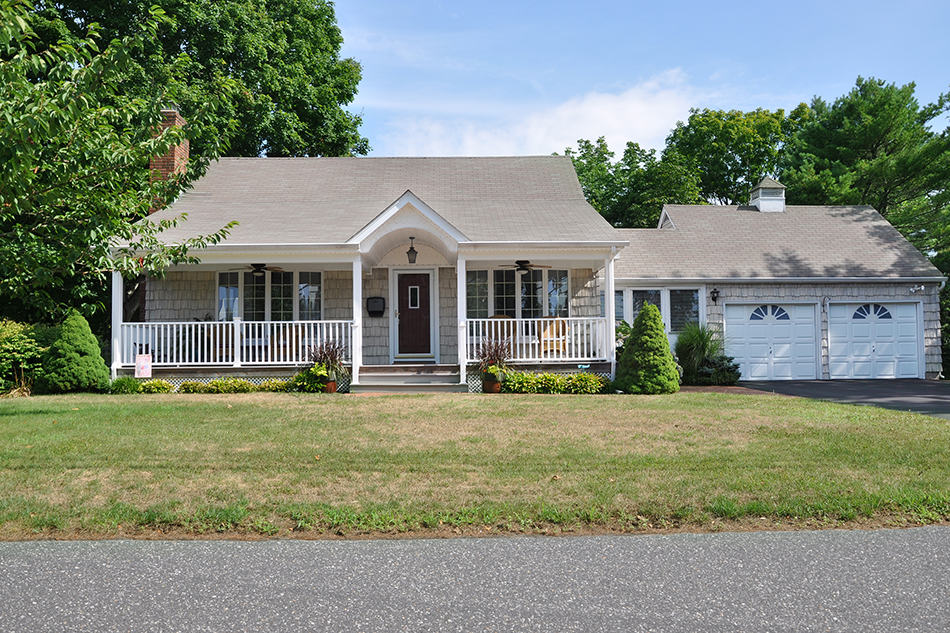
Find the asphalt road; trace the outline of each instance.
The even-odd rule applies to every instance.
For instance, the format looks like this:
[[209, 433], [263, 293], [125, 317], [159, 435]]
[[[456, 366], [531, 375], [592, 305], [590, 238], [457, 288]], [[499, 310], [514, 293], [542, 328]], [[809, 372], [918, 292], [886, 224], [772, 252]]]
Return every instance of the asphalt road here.
[[362, 541], [179, 542], [131, 541], [1, 543], [0, 548], [0, 631], [804, 631], [950, 631], [950, 526], [903, 530], [631, 536]]

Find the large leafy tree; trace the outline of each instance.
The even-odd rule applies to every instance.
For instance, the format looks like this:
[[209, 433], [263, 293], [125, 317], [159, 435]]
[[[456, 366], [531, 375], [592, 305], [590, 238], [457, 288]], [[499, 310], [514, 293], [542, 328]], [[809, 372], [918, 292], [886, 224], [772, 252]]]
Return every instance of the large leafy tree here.
[[699, 174], [700, 192], [704, 199], [719, 204], [743, 204], [748, 202], [751, 190], [763, 176], [774, 174], [778, 165], [780, 150], [785, 139], [805, 110], [801, 105], [788, 118], [782, 109], [774, 111], [759, 109], [749, 112], [730, 110], [692, 109], [687, 122], [679, 121], [667, 139], [667, 146], [663, 156], [672, 153], [681, 157]]
[[932, 126], [950, 107], [950, 93], [940, 95], [933, 104], [920, 105], [915, 96], [915, 85], [911, 83], [901, 86], [876, 79], [859, 77], [853, 90], [830, 104], [817, 96], [812, 102], [809, 115], [787, 146], [783, 156], [780, 173], [781, 180], [788, 187], [787, 198], [801, 204], [867, 204], [878, 210], [910, 239], [926, 252], [944, 252], [950, 247], [950, 129], [935, 131]]
[[651, 228], [656, 226], [664, 203], [688, 204], [701, 202], [698, 175], [681, 157], [671, 152], [659, 159], [654, 150], [643, 149], [636, 143], [628, 142], [620, 159], [616, 161], [614, 152], [609, 149], [603, 136], [593, 142], [583, 139], [578, 140], [576, 149], [567, 148], [564, 153], [572, 159], [586, 198], [594, 208], [616, 227]]
[[[131, 277], [141, 273], [161, 275], [170, 264], [197, 261], [188, 251], [223, 239], [228, 229], [170, 246], [163, 243], [160, 232], [178, 220], [155, 224], [147, 219], [151, 205], [167, 203], [192, 179], [201, 174], [209, 159], [219, 153], [224, 133], [206, 136], [205, 157], [191, 161], [186, 172], [167, 181], [150, 182], [148, 167], [149, 157], [162, 154], [185, 138], [216, 126], [199, 110], [188, 112], [189, 126], [158, 132], [161, 102], [194, 96], [173, 64], [163, 93], [150, 98], [125, 94], [122, 81], [135, 56], [155, 37], [164, 17], [159, 9], [149, 13], [136, 33], [112, 42], [101, 51], [95, 27], [86, 39], [48, 46], [31, 30], [28, 2], [0, 0], [0, 263], [0, 310], [3, 316], [43, 321], [61, 316], [71, 306], [91, 314], [100, 298], [108, 272], [116, 269]], [[228, 79], [209, 76], [207, 98], [212, 109], [235, 88]], [[187, 65], [186, 56], [176, 61]]]
[[[65, 37], [83, 37], [90, 24], [98, 23], [105, 41], [134, 33], [154, 4], [162, 8], [170, 18], [142, 48], [134, 52], [124, 80], [127, 92], [148, 98], [160, 93], [172, 74], [183, 72], [183, 80], [193, 88], [178, 104], [185, 112], [204, 108], [212, 123], [206, 134], [196, 134], [192, 148], [199, 155], [216, 140], [214, 130], [230, 120], [238, 121], [227, 154], [237, 156], [298, 156], [366, 154], [369, 142], [359, 134], [360, 117], [343, 109], [354, 98], [361, 75], [359, 63], [339, 56], [343, 38], [337, 25], [332, 3], [327, 0], [56, 0], [36, 2], [36, 30], [49, 44]], [[210, 108], [206, 99], [215, 92], [215, 78], [222, 72], [240, 88]], [[187, 64], [179, 63], [181, 53], [187, 54]]]

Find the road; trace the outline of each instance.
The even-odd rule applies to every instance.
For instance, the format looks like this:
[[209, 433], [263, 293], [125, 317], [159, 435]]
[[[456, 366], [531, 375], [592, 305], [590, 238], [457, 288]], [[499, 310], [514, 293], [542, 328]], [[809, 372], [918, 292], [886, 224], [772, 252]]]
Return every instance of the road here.
[[0, 543], [0, 631], [17, 631], [807, 631], [950, 631], [950, 526], [933, 526], [906, 530], [739, 533], [569, 537], [519, 537], [442, 540], [295, 541], [113, 541]]

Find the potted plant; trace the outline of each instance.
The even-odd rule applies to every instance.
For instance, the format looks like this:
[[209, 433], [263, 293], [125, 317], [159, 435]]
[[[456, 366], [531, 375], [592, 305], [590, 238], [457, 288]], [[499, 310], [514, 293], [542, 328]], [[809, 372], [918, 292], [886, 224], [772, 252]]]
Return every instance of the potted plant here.
[[509, 344], [507, 339], [489, 339], [481, 344], [478, 349], [479, 368], [482, 375], [483, 393], [499, 393], [506, 369], [509, 355]]
[[325, 393], [335, 393], [337, 390], [338, 379], [347, 375], [347, 370], [344, 365], [345, 351], [345, 346], [332, 338], [310, 349], [309, 359], [316, 365], [321, 365], [327, 370], [328, 378], [325, 389]]

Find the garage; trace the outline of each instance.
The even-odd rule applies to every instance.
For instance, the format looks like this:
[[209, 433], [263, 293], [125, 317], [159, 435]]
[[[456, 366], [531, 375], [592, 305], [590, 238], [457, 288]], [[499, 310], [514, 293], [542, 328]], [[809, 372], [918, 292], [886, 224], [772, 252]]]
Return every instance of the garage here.
[[917, 303], [907, 302], [903, 303], [852, 303], [830, 304], [829, 309], [829, 371], [831, 379], [885, 379], [921, 377], [920, 344], [920, 329]]
[[725, 342], [726, 354], [733, 357], [740, 366], [742, 380], [812, 380], [817, 378], [818, 354], [816, 319], [817, 303], [795, 304], [758, 304], [726, 304], [725, 309]]

